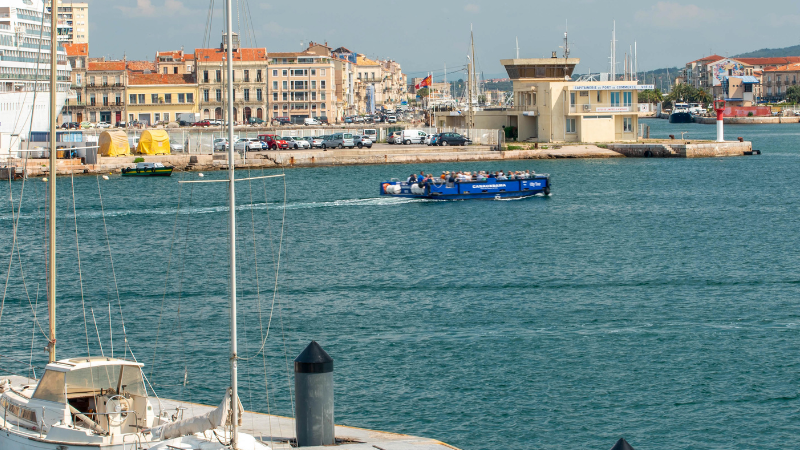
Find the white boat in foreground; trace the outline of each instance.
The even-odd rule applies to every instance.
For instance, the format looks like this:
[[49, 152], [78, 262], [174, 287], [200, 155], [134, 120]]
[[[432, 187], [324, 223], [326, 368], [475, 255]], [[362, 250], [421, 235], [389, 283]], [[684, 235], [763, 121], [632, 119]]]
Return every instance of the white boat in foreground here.
[[[251, 436], [238, 431], [241, 424], [242, 410], [237, 391], [238, 375], [237, 369], [235, 223], [234, 165], [233, 148], [229, 148], [229, 198], [231, 286], [230, 310], [231, 322], [230, 386], [220, 406], [204, 415], [182, 418], [180, 408], [172, 415], [159, 406], [157, 415], [146, 387], [141, 362], [104, 357], [78, 357], [56, 360], [56, 272], [48, 273], [49, 361], [40, 380], [18, 377], [0, 378], [0, 450], [67, 450], [97, 448], [105, 450], [168, 450], [189, 449], [214, 450], [226, 448], [237, 450], [266, 450], [270, 448]], [[56, 268], [56, 169], [55, 152], [50, 152], [48, 231], [48, 268]], [[51, 148], [55, 147], [57, 107], [56, 103], [57, 79], [50, 77], [50, 128]], [[232, 80], [231, 0], [227, 0], [228, 80]], [[56, 71], [56, 46], [51, 47], [51, 73]], [[57, 26], [55, 17], [51, 17], [51, 42], [55, 42]], [[228, 98], [232, 98], [233, 84], [228, 81]], [[52, 8], [57, 11], [59, 0], [52, 0]], [[231, 124], [228, 129], [229, 137], [232, 142], [233, 129]], [[234, 105], [228, 103], [230, 117]]]

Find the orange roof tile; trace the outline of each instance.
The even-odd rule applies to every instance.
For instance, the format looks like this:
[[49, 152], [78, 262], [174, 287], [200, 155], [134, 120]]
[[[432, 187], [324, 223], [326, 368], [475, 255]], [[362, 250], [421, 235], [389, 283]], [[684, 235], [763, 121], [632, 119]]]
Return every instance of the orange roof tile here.
[[156, 59], [162, 56], [170, 56], [176, 61], [182, 62], [194, 59], [194, 54], [187, 54], [182, 51], [165, 51], [161, 52], [156, 52]]
[[736, 60], [743, 62], [750, 65], [783, 65], [787, 64], [800, 62], [800, 56], [789, 56], [787, 57], [771, 57], [749, 58], [736, 58]]
[[88, 64], [88, 71], [121, 71], [125, 70], [125, 61], [90, 61]]
[[710, 61], [717, 61], [725, 58], [722, 56], [718, 55], [714, 54], [716, 55], [712, 55], [701, 58], [694, 61], [692, 61], [688, 64], [699, 62]]
[[191, 74], [174, 74], [142, 73], [130, 71], [128, 73], [128, 85], [166, 85], [189, 84], [195, 84], [194, 76]]
[[[267, 61], [266, 48], [242, 48], [237, 51], [233, 52], [233, 57], [234, 61]], [[213, 48], [209, 49], [195, 49], [195, 59], [201, 62], [218, 62], [223, 61], [223, 57], [227, 57], [227, 51], [223, 51], [218, 48]]]
[[88, 56], [88, 43], [82, 43], [76, 44], [68, 43], [64, 43], [63, 46], [68, 56]]
[[152, 61], [127, 61], [127, 69], [137, 71], [146, 71], [144, 70], [156, 71], [158, 66]]
[[795, 63], [791, 64], [777, 66], [765, 67], [763, 71], [766, 72], [773, 72], [796, 71], [800, 71], [800, 63]]

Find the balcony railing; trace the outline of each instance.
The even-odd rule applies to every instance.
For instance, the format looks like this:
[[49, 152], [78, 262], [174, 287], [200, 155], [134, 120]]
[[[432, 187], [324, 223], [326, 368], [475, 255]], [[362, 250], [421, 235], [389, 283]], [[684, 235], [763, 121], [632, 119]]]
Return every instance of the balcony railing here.
[[571, 105], [569, 110], [571, 114], [595, 113], [599, 113], [603, 114], [612, 113], [630, 112], [634, 111], [633, 105], [626, 105], [622, 103], [617, 104], [605, 103], [599, 103], [595, 104], [583, 104]]

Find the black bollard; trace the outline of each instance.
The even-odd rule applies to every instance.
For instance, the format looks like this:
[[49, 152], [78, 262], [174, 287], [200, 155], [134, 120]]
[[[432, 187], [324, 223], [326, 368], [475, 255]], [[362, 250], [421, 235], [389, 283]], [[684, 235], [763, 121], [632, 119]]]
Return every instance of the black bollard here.
[[334, 428], [333, 365], [333, 360], [316, 341], [312, 341], [294, 361], [295, 380], [296, 416], [296, 427], [297, 443], [299, 447], [312, 446], [335, 445]]

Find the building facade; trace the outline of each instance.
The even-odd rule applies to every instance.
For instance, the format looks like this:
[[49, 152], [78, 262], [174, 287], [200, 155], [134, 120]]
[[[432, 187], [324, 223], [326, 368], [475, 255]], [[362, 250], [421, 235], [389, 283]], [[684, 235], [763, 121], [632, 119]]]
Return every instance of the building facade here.
[[[58, 38], [60, 42], [75, 44], [88, 44], [89, 40], [89, 7], [88, 3], [80, 2], [81, 3], [60, 1], [58, 8], [57, 28]], [[47, 2], [48, 9], [51, 9], [51, 1]]]
[[94, 123], [102, 121], [113, 124], [124, 121], [125, 113], [125, 108], [126, 64], [126, 60], [107, 61], [103, 58], [95, 59], [89, 58], [87, 63], [85, 92], [84, 96], [86, 103], [84, 120]]
[[337, 110], [336, 106], [335, 85], [335, 67], [330, 57], [308, 52], [270, 52], [269, 57], [267, 88], [270, 111], [269, 117], [273, 120], [278, 117], [287, 117], [294, 123], [303, 123], [304, 118], [325, 117], [332, 121]]
[[158, 52], [156, 53], [155, 62], [159, 74], [179, 74], [181, 75], [194, 73], [194, 54], [186, 54], [183, 49], [178, 51], [170, 51]]
[[[572, 81], [571, 76], [580, 59], [501, 59], [513, 83], [515, 104], [513, 108], [474, 112], [474, 129], [496, 129], [509, 126], [517, 128], [518, 139], [539, 142], [633, 142], [638, 140], [638, 112], [637, 103], [639, 90], [653, 89], [653, 85], [639, 85], [629, 81], [589, 82]], [[437, 117], [437, 127], [467, 127], [468, 123], [465, 111], [454, 111]]]
[[88, 44], [78, 44], [64, 43], [63, 45], [67, 54], [67, 59], [72, 69], [70, 77], [70, 91], [62, 113], [62, 122], [74, 122], [81, 123], [87, 117], [86, 110], [86, 94], [88, 55]]
[[797, 86], [800, 75], [800, 63], [793, 63], [774, 67], [768, 67], [763, 70], [762, 81], [765, 99], [768, 101], [779, 101], [785, 99], [787, 91], [791, 86]]
[[[239, 48], [238, 36], [234, 35], [233, 56], [233, 88], [234, 123], [245, 123], [252, 117], [267, 120], [267, 55], [266, 48]], [[224, 42], [219, 48], [203, 49], [195, 49], [195, 73], [197, 78], [199, 99], [198, 103], [201, 119], [228, 120], [226, 106], [228, 101], [227, 90], [227, 48]]]
[[129, 123], [137, 122], [145, 126], [169, 123], [177, 120], [178, 114], [183, 113], [195, 113], [199, 112], [197, 101], [198, 85], [193, 74], [175, 74], [149, 73], [128, 70], [126, 95], [127, 101], [127, 119]]

